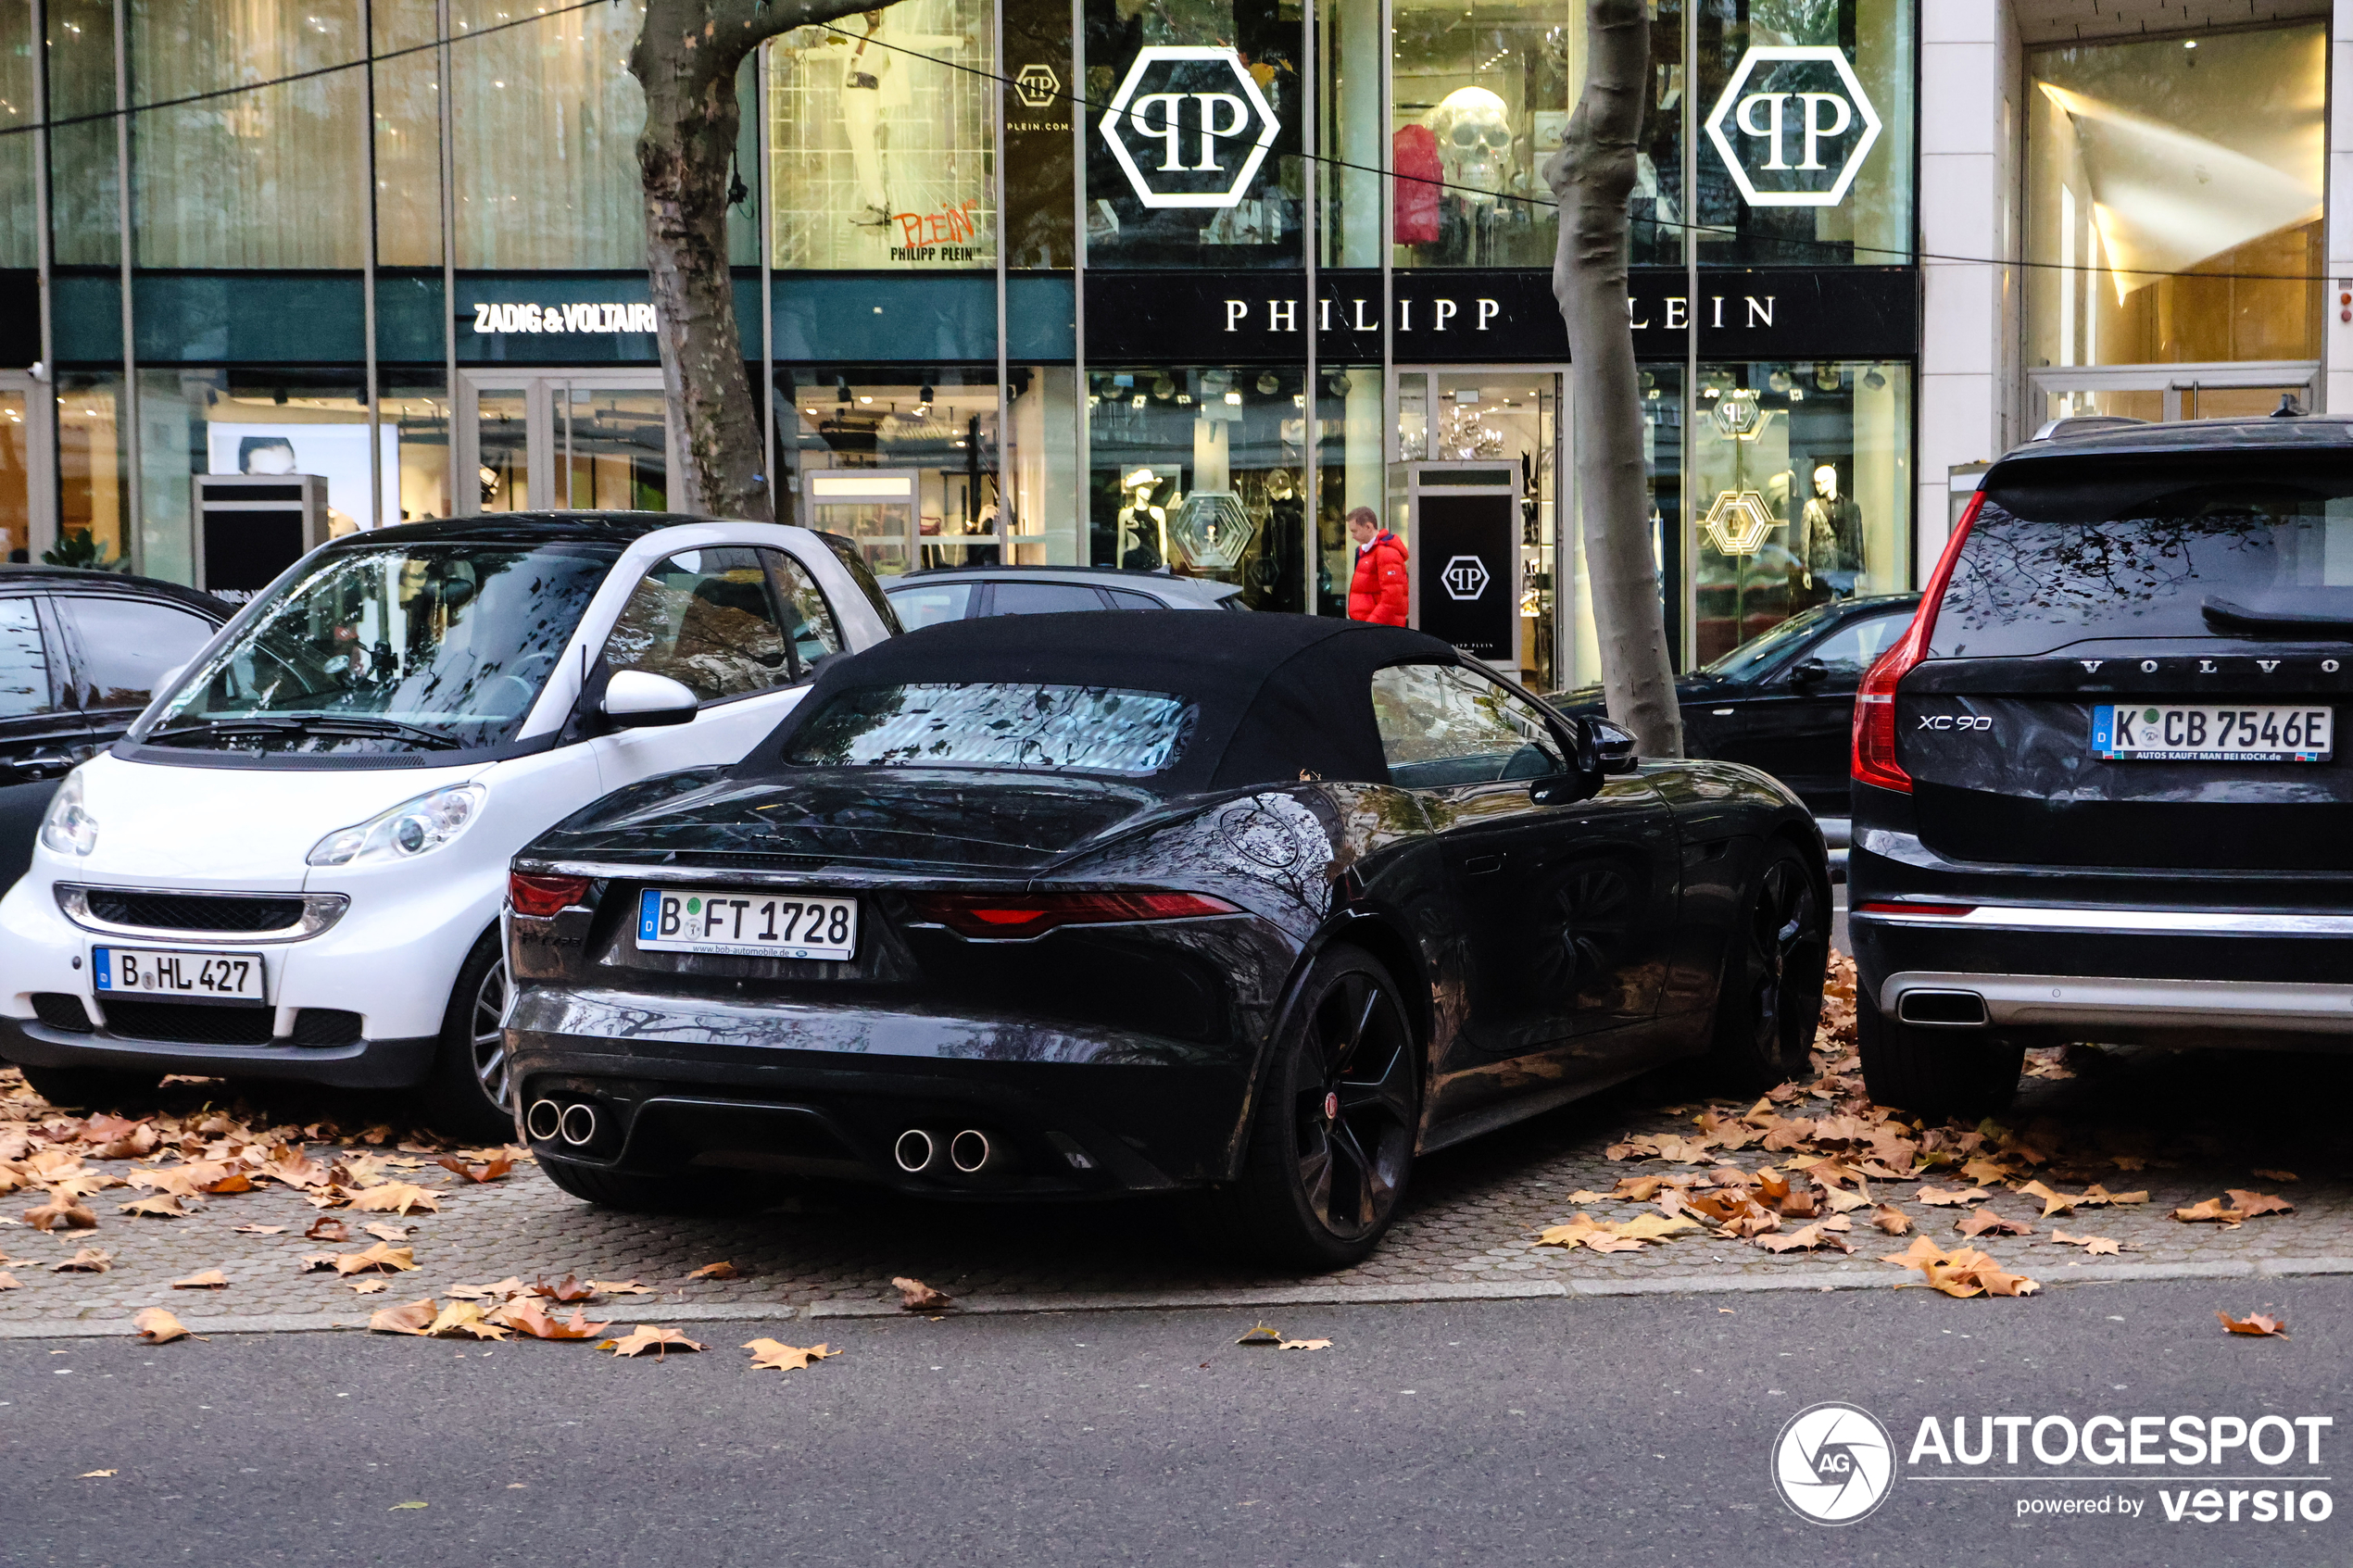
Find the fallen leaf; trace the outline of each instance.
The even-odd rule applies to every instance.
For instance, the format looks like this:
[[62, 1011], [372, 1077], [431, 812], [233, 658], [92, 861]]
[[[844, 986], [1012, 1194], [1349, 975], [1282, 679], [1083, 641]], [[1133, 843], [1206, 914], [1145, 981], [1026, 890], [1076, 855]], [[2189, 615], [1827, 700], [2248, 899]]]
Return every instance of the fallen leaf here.
[[281, 1225], [246, 1224], [234, 1227], [234, 1234], [258, 1236], [282, 1235], [288, 1227]]
[[721, 1282], [734, 1280], [741, 1277], [740, 1272], [731, 1261], [723, 1260], [690, 1271], [686, 1277], [690, 1279], [705, 1279]]
[[366, 1279], [343, 1281], [348, 1288], [359, 1295], [369, 1295], [382, 1292], [388, 1288], [388, 1281], [380, 1276]]
[[392, 1248], [379, 1241], [361, 1252], [335, 1255], [331, 1265], [338, 1274], [345, 1275], [373, 1271], [391, 1273], [409, 1271], [416, 1269], [412, 1248]]
[[918, 1280], [905, 1276], [894, 1276], [891, 1283], [901, 1294], [900, 1307], [908, 1311], [933, 1311], [945, 1308], [952, 1304], [953, 1298]]
[[1857, 1209], [1869, 1206], [1871, 1200], [1860, 1195], [1841, 1189], [1831, 1189], [1826, 1196], [1826, 1203], [1836, 1213], [1848, 1213]]
[[2227, 1191], [2243, 1217], [2250, 1218], [2267, 1214], [2294, 1212], [2294, 1205], [2274, 1195], [2265, 1195], [2246, 1189], [2232, 1188]]
[[505, 1340], [509, 1331], [505, 1325], [488, 1320], [478, 1302], [454, 1299], [442, 1309], [424, 1332], [429, 1336], [448, 1337], [461, 1335], [478, 1339]]
[[80, 1474], [76, 1478], [97, 1478], [111, 1477], [119, 1474], [119, 1469], [111, 1469], [95, 1470]]
[[464, 1299], [496, 1299], [503, 1301], [526, 1295], [530, 1289], [516, 1276], [510, 1275], [504, 1280], [483, 1286], [454, 1285], [446, 1288], [445, 1295]]
[[488, 1314], [489, 1320], [542, 1340], [582, 1340], [591, 1338], [610, 1327], [610, 1323], [587, 1323], [584, 1309], [575, 1308], [569, 1318], [560, 1322], [551, 1317], [538, 1300], [530, 1297], [521, 1297], [506, 1302]]
[[390, 1506], [386, 1512], [411, 1510], [421, 1510], [429, 1508], [429, 1503], [422, 1500], [411, 1500]]
[[2032, 1227], [2022, 1223], [2007, 1219], [1988, 1208], [1972, 1210], [1956, 1222], [1956, 1226], [1963, 1235], [1972, 1237], [1989, 1235], [1999, 1236], [2026, 1236], [2033, 1234]]
[[1931, 1206], [1946, 1207], [1970, 1205], [1989, 1198], [1993, 1195], [1983, 1188], [1954, 1189], [1942, 1188], [1923, 1184], [1915, 1195], [1918, 1201]]
[[1616, 1234], [1643, 1241], [1660, 1240], [1682, 1231], [1700, 1229], [1695, 1222], [1680, 1216], [1670, 1218], [1664, 1215], [1645, 1213], [1616, 1226]]
[[593, 1280], [585, 1282], [593, 1289], [610, 1295], [631, 1294], [654, 1294], [654, 1290], [633, 1279], [622, 1282], [611, 1282]]
[[84, 1248], [79, 1250], [70, 1258], [53, 1266], [53, 1272], [105, 1273], [111, 1268], [110, 1254], [104, 1249]]
[[416, 1210], [439, 1212], [436, 1196], [428, 1189], [412, 1184], [394, 1182], [365, 1189], [350, 1197], [349, 1207], [358, 1211], [388, 1211], [403, 1216]]
[[2259, 1178], [2279, 1183], [2296, 1183], [2300, 1178], [2294, 1173], [2281, 1170], [2258, 1168], [2251, 1171], [2251, 1174]]
[[1574, 1205], [1583, 1205], [1606, 1201], [1609, 1196], [1584, 1189], [1580, 1189], [1568, 1196], [1567, 1201]]
[[761, 1337], [744, 1344], [743, 1348], [754, 1351], [752, 1364], [753, 1370], [801, 1370], [815, 1361], [838, 1356], [843, 1352], [831, 1349], [824, 1344], [804, 1348], [790, 1346], [770, 1337]]
[[510, 1158], [501, 1156], [480, 1164], [471, 1164], [457, 1156], [444, 1156], [434, 1162], [440, 1166], [452, 1172], [469, 1183], [484, 1184], [503, 1178], [511, 1172], [514, 1161]]
[[1909, 1216], [1892, 1203], [1881, 1203], [1875, 1208], [1870, 1223], [1890, 1236], [1902, 1236], [1911, 1229], [1913, 1222]]
[[2262, 1313], [2253, 1313], [2243, 1319], [2234, 1319], [2219, 1310], [2216, 1314], [2230, 1334], [2254, 1336], [2270, 1336], [2287, 1337], [2284, 1321]]
[[423, 1336], [439, 1313], [439, 1303], [429, 1298], [396, 1307], [379, 1310], [369, 1320], [368, 1328], [372, 1331]]
[[0, 1272], [0, 1290], [6, 1290], [19, 1288], [19, 1285], [11, 1273]]
[[331, 1242], [344, 1242], [351, 1239], [349, 1230], [341, 1220], [333, 1216], [321, 1214], [303, 1233], [305, 1238]]
[[152, 1196], [119, 1205], [120, 1210], [124, 1214], [135, 1217], [174, 1218], [184, 1217], [189, 1211], [182, 1208], [179, 1198], [172, 1194]]
[[148, 1308], [135, 1314], [133, 1325], [141, 1338], [148, 1344], [164, 1344], [189, 1336], [189, 1330], [171, 1313], [160, 1308]]
[[171, 1287], [177, 1289], [213, 1289], [225, 1288], [230, 1283], [224, 1273], [217, 1268], [201, 1271], [172, 1282]]
[[2006, 1271], [1988, 1254], [1968, 1248], [1947, 1254], [1926, 1236], [1920, 1236], [1905, 1254], [1888, 1256], [1882, 1260], [1919, 1271], [1928, 1286], [1952, 1297], [1966, 1298], [1979, 1295], [2022, 1296], [2036, 1293], [2041, 1287], [2038, 1283], [2024, 1275]]
[[1332, 1341], [1327, 1338], [1311, 1338], [1295, 1340], [1288, 1339], [1281, 1341], [1277, 1348], [1283, 1350], [1295, 1349], [1317, 1350], [1330, 1348]]
[[70, 1229], [96, 1228], [97, 1219], [94, 1212], [75, 1200], [59, 1194], [49, 1203], [26, 1210], [23, 1221], [37, 1230], [46, 1232], [61, 1227]]
[[[597, 1293], [595, 1286], [578, 1280], [576, 1276], [568, 1273], [560, 1280], [553, 1283], [542, 1278], [530, 1287], [531, 1294], [568, 1304], [585, 1302], [593, 1298]], [[732, 1272], [727, 1275], [713, 1275], [719, 1278], [733, 1277]]]
[[2075, 1236], [2055, 1229], [2048, 1239], [2055, 1244], [2082, 1246], [2088, 1255], [2120, 1255], [2120, 1244], [2111, 1238], [2091, 1236]]
[[380, 1222], [366, 1224], [361, 1228], [368, 1234], [386, 1242], [403, 1242], [417, 1228], [412, 1226], [400, 1226]]
[[2020, 1195], [2038, 1198], [2044, 1201], [2043, 1217], [2047, 1218], [2057, 1215], [2071, 1213], [2084, 1199], [2081, 1197], [2071, 1197], [2055, 1190], [2038, 1179], [2028, 1183], [2017, 1189]]
[[1833, 1248], [1842, 1252], [1853, 1253], [1853, 1247], [1831, 1228], [1833, 1222], [1825, 1221], [1784, 1234], [1762, 1235], [1753, 1238], [1753, 1245], [1776, 1253], [1783, 1253], [1794, 1250]]
[[652, 1350], [658, 1361], [665, 1358], [668, 1350], [673, 1348], [698, 1352], [704, 1346], [688, 1338], [679, 1330], [650, 1325], [639, 1325], [624, 1336], [601, 1342], [597, 1348], [611, 1350], [617, 1357], [636, 1357]]
[[1278, 1330], [1261, 1322], [1235, 1341], [1236, 1345], [1278, 1345], [1284, 1337]]
[[2120, 1194], [2110, 1192], [2099, 1184], [2093, 1184], [2077, 1201], [2082, 1206], [2105, 1206], [2121, 1204], [2145, 1204], [2149, 1198], [2149, 1193], [2145, 1190]]
[[280, 1145], [271, 1150], [262, 1167], [265, 1174], [296, 1188], [310, 1188], [325, 1185], [329, 1179], [329, 1169], [308, 1157], [307, 1151], [300, 1145]]
[[2209, 1198], [2187, 1207], [2174, 1209], [2172, 1216], [2175, 1220], [2185, 1223], [2220, 1223], [2234, 1228], [2247, 1216], [2227, 1207], [2221, 1198]]
[[[1616, 1184], [1611, 1196], [1644, 1203], [1652, 1199], [1665, 1181], [1663, 1176], [1623, 1177]], [[1577, 1202], [1579, 1198], [1572, 1198], [1570, 1201]]]

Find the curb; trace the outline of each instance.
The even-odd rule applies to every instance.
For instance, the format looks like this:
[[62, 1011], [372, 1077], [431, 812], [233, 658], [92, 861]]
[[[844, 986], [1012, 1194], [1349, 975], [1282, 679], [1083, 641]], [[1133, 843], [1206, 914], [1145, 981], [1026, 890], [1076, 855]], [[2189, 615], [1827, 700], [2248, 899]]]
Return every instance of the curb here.
[[[1693, 1296], [1788, 1291], [1882, 1290], [1920, 1284], [1905, 1273], [1817, 1268], [1763, 1274], [1680, 1273], [1640, 1279], [1588, 1279], [1372, 1286], [1302, 1285], [1227, 1290], [999, 1296], [966, 1298], [946, 1316], [961, 1318], [1068, 1312], [1216, 1310], [1306, 1305], [1381, 1305], [1462, 1301]], [[2045, 1286], [2196, 1279], [2328, 1277], [2353, 1274], [2353, 1257], [2079, 1266], [2045, 1281]], [[677, 1323], [776, 1322], [798, 1320], [916, 1317], [886, 1300], [843, 1299], [796, 1306], [790, 1303], [676, 1303], [615, 1310], [615, 1318]], [[366, 1320], [328, 1313], [281, 1313], [181, 1319], [194, 1335], [365, 1331]], [[0, 1341], [67, 1337], [130, 1337], [127, 1317], [0, 1323]]]

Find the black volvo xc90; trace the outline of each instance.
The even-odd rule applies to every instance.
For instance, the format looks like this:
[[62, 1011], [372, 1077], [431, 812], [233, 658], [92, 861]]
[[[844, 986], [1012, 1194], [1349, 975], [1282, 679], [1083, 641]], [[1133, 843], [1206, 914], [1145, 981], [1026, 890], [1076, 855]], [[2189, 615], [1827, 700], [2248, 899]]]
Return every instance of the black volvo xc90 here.
[[1864, 677], [1856, 713], [1850, 895], [1863, 1066], [1875, 1100], [1922, 1111], [1985, 1111], [2007, 1100], [2026, 1046], [2081, 1040], [2353, 1049], [2353, 767], [2335, 724], [2353, 705], [2353, 420], [2276, 418], [2052, 431], [1992, 467], [1931, 581], [1910, 630]]

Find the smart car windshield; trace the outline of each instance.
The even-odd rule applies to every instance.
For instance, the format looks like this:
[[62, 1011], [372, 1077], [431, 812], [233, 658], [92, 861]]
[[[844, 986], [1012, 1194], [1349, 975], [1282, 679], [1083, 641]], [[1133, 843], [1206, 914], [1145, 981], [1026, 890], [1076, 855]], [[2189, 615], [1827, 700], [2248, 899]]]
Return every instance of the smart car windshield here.
[[572, 542], [518, 548], [452, 543], [337, 550], [265, 600], [234, 640], [188, 673], [171, 697], [131, 734], [133, 742], [185, 748], [344, 755], [482, 748], [512, 740], [619, 549]]
[[1179, 696], [1135, 690], [1021, 683], [946, 683], [874, 686], [841, 692], [793, 736], [784, 755], [796, 765], [961, 767], [1145, 775], [1165, 771], [1177, 760], [1193, 732], [1198, 709]]

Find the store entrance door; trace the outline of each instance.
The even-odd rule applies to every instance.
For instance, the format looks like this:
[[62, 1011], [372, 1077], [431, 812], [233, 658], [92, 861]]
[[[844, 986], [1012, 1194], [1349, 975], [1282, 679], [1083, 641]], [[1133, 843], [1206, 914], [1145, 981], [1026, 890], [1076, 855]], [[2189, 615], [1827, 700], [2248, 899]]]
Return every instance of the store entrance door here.
[[45, 386], [22, 371], [0, 371], [0, 560], [21, 563], [36, 559], [55, 540], [33, 537], [34, 520], [53, 517], [54, 472], [51, 458], [54, 447], [47, 434], [49, 412], [54, 404]]
[[672, 502], [670, 476], [678, 442], [667, 418], [660, 374], [656, 371], [482, 370], [460, 371], [459, 470], [474, 474], [475, 483], [458, 485], [459, 510], [465, 515], [541, 508], [668, 511]]

